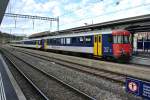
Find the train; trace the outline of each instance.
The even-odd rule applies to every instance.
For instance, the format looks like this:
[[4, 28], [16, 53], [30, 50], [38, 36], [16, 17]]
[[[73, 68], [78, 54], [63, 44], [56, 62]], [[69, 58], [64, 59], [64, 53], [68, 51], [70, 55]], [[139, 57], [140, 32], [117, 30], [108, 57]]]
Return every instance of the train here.
[[132, 55], [132, 50], [133, 50], [131, 42], [131, 34], [129, 31], [121, 29], [117, 29], [119, 30], [100, 31], [81, 32], [77, 33], [67, 34], [60, 34], [53, 36], [48, 36], [39, 38], [20, 40], [22, 41], [15, 41], [11, 42], [11, 45], [20, 47], [33, 48], [47, 50], [51, 50], [56, 51], [76, 53], [81, 53], [85, 55], [91, 55], [95, 57], [111, 58], [120, 59], [130, 59], [130, 58]]

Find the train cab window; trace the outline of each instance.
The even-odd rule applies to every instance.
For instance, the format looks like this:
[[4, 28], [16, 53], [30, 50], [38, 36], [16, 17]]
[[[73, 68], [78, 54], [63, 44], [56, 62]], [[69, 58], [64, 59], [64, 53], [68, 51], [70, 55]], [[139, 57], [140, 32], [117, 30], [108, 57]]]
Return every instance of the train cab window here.
[[118, 43], [123, 43], [123, 36], [117, 36], [118, 40]]
[[113, 43], [129, 43], [130, 41], [129, 40], [129, 36], [125, 36], [121, 35], [123, 36], [119, 35], [117, 36], [113, 36]]
[[124, 36], [124, 43], [129, 43], [130, 41], [129, 40], [129, 36]]
[[118, 43], [117, 40], [118, 42], [117, 37], [117, 36], [113, 36], [113, 43]]

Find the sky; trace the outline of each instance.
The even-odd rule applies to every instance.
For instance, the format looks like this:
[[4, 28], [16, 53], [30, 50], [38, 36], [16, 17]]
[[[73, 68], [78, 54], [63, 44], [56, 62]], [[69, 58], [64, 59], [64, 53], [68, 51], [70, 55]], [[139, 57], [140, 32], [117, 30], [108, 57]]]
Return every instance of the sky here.
[[[88, 25], [93, 24], [110, 21], [120, 19], [136, 16], [148, 14], [150, 14], [150, 0], [10, 0], [10, 1], [6, 10], [6, 13], [10, 13], [28, 15], [39, 16], [46, 17], [55, 18], [59, 17], [60, 23], [59, 21], [59, 26], [60, 30], [62, 30], [76, 27]], [[26, 35], [28, 36], [35, 33], [46, 31], [56, 31], [57, 29], [57, 24], [58, 23], [54, 22], [39, 20], [28, 19], [16, 18], [6, 17], [4, 16], [2, 23], [0, 27], [0, 31], [18, 35]]]

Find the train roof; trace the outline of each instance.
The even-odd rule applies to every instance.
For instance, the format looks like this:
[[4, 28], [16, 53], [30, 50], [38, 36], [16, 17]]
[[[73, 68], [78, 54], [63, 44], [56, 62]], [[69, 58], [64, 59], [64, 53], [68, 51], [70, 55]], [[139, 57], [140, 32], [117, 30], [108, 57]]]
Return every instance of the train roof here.
[[130, 35], [130, 32], [126, 30], [113, 30], [112, 33], [114, 35]]
[[26, 39], [15, 41], [11, 41], [12, 43], [15, 42], [21, 42], [26, 41], [37, 40], [41, 40], [41, 38], [35, 38], [33, 39]]
[[27, 39], [21, 40], [17, 42], [26, 41], [38, 40], [45, 39], [56, 38], [69, 37], [82, 36], [86, 36], [100, 34], [106, 34], [121, 35], [128, 35], [131, 33], [129, 31], [123, 30], [113, 30], [109, 29], [107, 30], [101, 31], [103, 30], [92, 31], [77, 33], [73, 34], [75, 33], [69, 34], [60, 34], [53, 36], [49, 36], [37, 38]]
[[99, 30], [100, 31], [95, 31], [83, 32], [79, 33], [65, 34], [60, 34], [55, 36], [51, 36], [43, 37], [42, 39], [55, 38], [68, 37], [82, 36], [94, 35], [95, 34], [112, 34], [112, 31], [111, 30], [107, 30], [103, 31]]

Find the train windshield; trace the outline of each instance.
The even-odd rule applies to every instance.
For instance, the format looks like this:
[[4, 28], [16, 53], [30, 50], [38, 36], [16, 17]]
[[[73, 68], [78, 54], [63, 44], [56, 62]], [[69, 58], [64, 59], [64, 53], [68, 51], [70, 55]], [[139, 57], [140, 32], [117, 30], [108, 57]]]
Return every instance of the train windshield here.
[[130, 43], [129, 38], [130, 36], [121, 35], [123, 36], [119, 35], [114, 35], [113, 38], [113, 43]]

